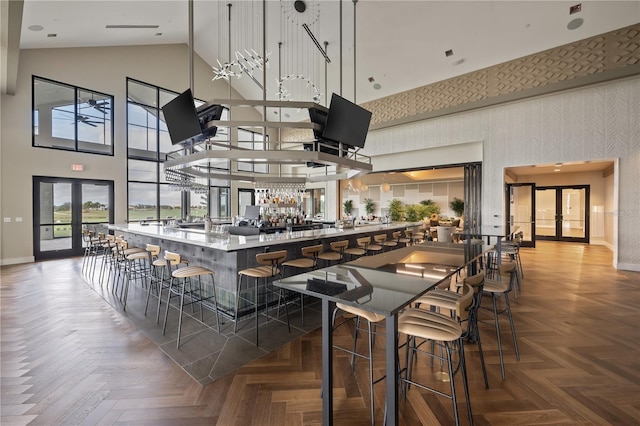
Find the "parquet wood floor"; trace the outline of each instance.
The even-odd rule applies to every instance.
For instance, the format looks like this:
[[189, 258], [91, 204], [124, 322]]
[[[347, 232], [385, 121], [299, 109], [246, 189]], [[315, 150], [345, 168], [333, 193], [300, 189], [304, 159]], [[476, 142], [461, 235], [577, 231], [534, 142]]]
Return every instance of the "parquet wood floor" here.
[[[1, 335], [0, 424], [5, 425], [139, 424], [158, 425], [321, 425], [320, 372], [321, 337], [318, 329], [203, 387], [162, 352], [119, 311], [107, 303], [82, 281], [79, 258], [5, 267], [1, 268]], [[501, 381], [495, 332], [489, 312], [482, 312], [481, 332], [491, 389], [484, 388], [476, 345], [467, 344], [471, 401], [476, 425], [553, 424], [578, 425], [640, 425], [640, 273], [617, 271], [611, 267], [611, 252], [604, 247], [539, 241], [537, 248], [521, 250], [525, 273], [521, 292], [512, 305], [522, 360], [516, 361], [506, 321], [502, 326], [507, 379]], [[370, 425], [366, 362], [358, 363], [352, 375], [347, 355], [336, 351], [335, 423], [339, 425]], [[401, 406], [401, 423], [405, 425], [453, 424], [451, 403], [444, 399], [412, 387]], [[384, 384], [375, 387], [377, 425], [382, 423], [384, 404]], [[374, 367], [377, 376], [384, 371], [383, 339], [377, 339]], [[433, 372], [427, 361], [421, 360], [416, 369], [422, 381], [432, 380]], [[345, 327], [336, 332], [336, 343], [351, 343], [351, 332]], [[462, 422], [466, 422], [464, 401], [458, 401]]]

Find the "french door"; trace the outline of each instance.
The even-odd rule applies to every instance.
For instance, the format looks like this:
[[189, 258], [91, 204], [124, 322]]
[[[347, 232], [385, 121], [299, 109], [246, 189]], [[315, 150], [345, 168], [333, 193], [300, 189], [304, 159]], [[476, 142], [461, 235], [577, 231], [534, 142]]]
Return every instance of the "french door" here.
[[83, 253], [82, 228], [95, 229], [98, 225], [113, 223], [113, 181], [104, 181], [33, 176], [33, 202], [34, 210], [33, 214], [34, 258], [38, 260], [78, 256]]
[[536, 218], [536, 200], [534, 195], [536, 188], [535, 183], [515, 183], [513, 184], [506, 184], [506, 194], [507, 198], [506, 209], [507, 224], [509, 233], [514, 232], [522, 232], [523, 236], [521, 245], [524, 247], [535, 247], [536, 235], [534, 229], [534, 225]]
[[546, 240], [565, 241], [589, 243], [589, 233], [590, 219], [589, 215], [590, 203], [590, 185], [574, 185], [568, 186], [536, 187], [536, 238]]

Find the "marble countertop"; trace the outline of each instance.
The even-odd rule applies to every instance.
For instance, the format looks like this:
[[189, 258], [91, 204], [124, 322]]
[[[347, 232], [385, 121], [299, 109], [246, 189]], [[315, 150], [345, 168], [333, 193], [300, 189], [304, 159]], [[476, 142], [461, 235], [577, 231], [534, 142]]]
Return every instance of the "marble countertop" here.
[[333, 228], [265, 234], [246, 236], [222, 234], [196, 229], [187, 229], [163, 227], [161, 223], [153, 223], [146, 225], [141, 225], [137, 223], [108, 225], [110, 230], [129, 233], [179, 242], [226, 251], [234, 251], [271, 245], [284, 244], [295, 241], [309, 241], [323, 238], [346, 237], [362, 233], [389, 232], [415, 226], [418, 224], [403, 222], [397, 222], [389, 224], [371, 224], [341, 229]]

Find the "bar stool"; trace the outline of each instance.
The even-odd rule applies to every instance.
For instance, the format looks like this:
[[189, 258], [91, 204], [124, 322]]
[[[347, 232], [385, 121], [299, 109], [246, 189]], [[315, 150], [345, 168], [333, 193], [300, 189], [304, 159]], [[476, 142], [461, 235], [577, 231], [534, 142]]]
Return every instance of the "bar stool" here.
[[377, 254], [382, 252], [384, 248], [383, 243], [387, 240], [387, 236], [388, 235], [384, 234], [373, 235], [373, 243], [369, 243], [366, 247], [367, 253]]
[[[140, 279], [143, 281], [143, 287], [147, 286], [147, 280], [148, 272], [151, 268], [152, 260], [149, 244], [148, 243], [145, 251], [137, 251], [125, 256], [124, 266], [125, 272], [125, 281], [123, 285], [121, 298], [123, 303], [123, 310], [126, 311], [126, 306], [130, 282], [133, 280]], [[159, 246], [158, 248], [158, 255], [159, 253]]]
[[[322, 244], [312, 246], [304, 247], [301, 250], [302, 257], [300, 258], [289, 260], [282, 263], [282, 275], [286, 277], [285, 268], [293, 268], [305, 270], [312, 270], [317, 268], [319, 255], [324, 248]], [[304, 295], [300, 293], [301, 317], [302, 326], [304, 326]]]
[[[398, 321], [398, 332], [406, 335], [406, 343], [405, 368], [401, 370], [399, 380], [404, 384], [406, 397], [406, 386], [413, 385], [452, 400], [455, 425], [460, 425], [457, 407], [457, 398], [454, 380], [456, 374], [461, 373], [467, 405], [467, 413], [471, 425], [473, 420], [469, 396], [461, 326], [458, 321], [442, 314], [431, 312], [416, 308], [409, 308], [401, 315]], [[447, 362], [450, 387], [449, 394], [412, 380], [412, 367], [414, 358], [417, 352], [425, 354], [437, 359]], [[443, 348], [446, 357], [438, 355], [434, 352], [428, 352], [420, 349], [420, 345], [430, 342]], [[455, 363], [452, 358], [454, 351], [459, 355]], [[416, 339], [424, 339], [419, 345]]]
[[[145, 251], [144, 249], [137, 247], [130, 247], [128, 243], [125, 239], [117, 237], [115, 247], [114, 267], [116, 270], [114, 273], [114, 284], [112, 288], [112, 293], [117, 295], [121, 274], [123, 281], [123, 287], [124, 287], [127, 270], [127, 256], [136, 253]], [[122, 297], [123, 288], [120, 288], [120, 297]]]
[[[368, 360], [370, 389], [370, 398], [371, 424], [375, 425], [374, 389], [374, 385], [387, 377], [383, 376], [374, 381], [373, 376], [373, 347], [377, 324], [386, 318], [385, 316], [353, 306], [340, 303], [336, 303], [336, 308], [333, 313], [332, 322], [333, 326], [332, 330], [336, 330], [340, 326], [346, 323], [351, 319], [355, 319], [353, 346], [352, 350], [336, 345], [332, 347], [351, 354], [351, 361], [350, 361], [352, 372], [355, 372], [355, 364], [356, 356]], [[364, 354], [357, 352], [357, 339], [359, 330], [368, 332], [368, 353]], [[336, 326], [335, 324], [337, 314], [340, 310], [352, 315], [353, 317], [346, 319]], [[363, 319], [367, 321], [367, 329], [360, 328], [360, 320]]]
[[442, 309], [449, 310], [452, 317], [456, 317], [461, 324], [467, 324], [463, 328], [462, 339], [465, 340], [469, 339], [476, 342], [478, 346], [481, 364], [486, 388], [489, 389], [488, 379], [480, 337], [477, 319], [477, 312], [480, 307], [485, 276], [483, 272], [464, 278], [462, 285], [457, 287], [455, 291], [449, 290], [447, 284], [447, 289], [437, 288], [424, 294], [414, 302], [418, 308], [425, 304], [438, 312]]
[[[157, 287], [157, 295], [158, 299], [156, 315], [156, 324], [158, 324], [162, 298], [162, 296], [164, 289], [169, 289], [171, 278], [171, 273], [168, 264], [173, 261], [172, 266], [182, 265], [183, 266], [189, 266], [189, 261], [181, 255], [179, 259], [174, 255], [172, 261], [168, 261], [166, 257], [166, 251], [165, 256], [159, 257], [152, 262], [151, 282], [149, 286], [144, 314], [147, 314], [149, 298], [152, 287]], [[160, 275], [158, 278], [158, 269], [160, 271]], [[169, 271], [168, 272], [165, 277], [165, 271]]]
[[[200, 266], [187, 266], [179, 268], [177, 266], [180, 262], [180, 254], [166, 251], [165, 257], [169, 271], [171, 271], [171, 280], [169, 286], [169, 291], [167, 297], [167, 302], [163, 327], [163, 335], [165, 334], [169, 308], [172, 294], [180, 297], [179, 314], [176, 346], [179, 350], [180, 344], [180, 338], [184, 306], [190, 304], [190, 305], [199, 304], [200, 314], [200, 322], [204, 322], [203, 312], [204, 306], [203, 302], [213, 299], [213, 309], [216, 315], [216, 324], [218, 333], [220, 333], [220, 319], [217, 304], [214, 271]], [[211, 295], [204, 295], [202, 287], [202, 276], [211, 276], [212, 288]], [[197, 278], [198, 285], [196, 290], [192, 279]], [[186, 297], [189, 301], [185, 302]]]
[[[259, 318], [258, 314], [259, 310], [259, 293], [258, 289], [260, 279], [264, 279], [265, 313], [268, 319], [269, 301], [269, 294], [277, 292], [268, 288], [269, 280], [281, 275], [281, 265], [287, 256], [287, 250], [274, 251], [276, 252], [258, 253], [256, 256], [257, 267], [249, 268], [239, 271], [239, 275], [237, 283], [234, 320], [234, 333], [237, 332], [238, 317], [240, 300], [244, 301], [249, 305], [253, 305], [255, 310], [256, 342], [256, 346], [259, 346]], [[242, 291], [242, 276], [249, 278], [255, 278], [254, 295], [253, 300], [241, 295]], [[283, 297], [283, 289], [278, 290], [278, 310]], [[285, 299], [285, 308], [287, 319], [287, 323], [290, 332], [290, 327], [287, 303]]]
[[344, 254], [350, 256], [350, 260], [359, 257], [366, 255], [365, 247], [369, 244], [371, 240], [370, 237], [363, 237], [356, 240], [356, 247], [348, 247], [344, 249]]
[[383, 248], [393, 249], [397, 247], [398, 247], [400, 238], [402, 233], [401, 231], [397, 231], [392, 233], [392, 238], [390, 239], [386, 239], [386, 240], [382, 242]]
[[404, 232], [404, 236], [399, 238], [399, 242], [404, 244], [406, 246], [412, 245], [413, 241], [413, 230], [407, 228]]
[[[517, 339], [510, 306], [509, 294], [512, 290], [518, 278], [518, 272], [516, 262], [510, 262], [499, 265], [498, 270], [501, 280], [485, 279], [484, 284], [484, 292], [490, 294], [492, 299], [492, 305], [495, 323], [501, 370], [503, 380], [506, 379], [500, 333], [499, 316], [506, 313], [510, 324], [512, 338], [516, 355], [516, 358], [519, 362], [520, 358], [517, 342]], [[505, 300], [505, 306], [502, 310], [498, 311], [497, 306], [497, 298], [503, 295]]]
[[342, 240], [340, 241], [335, 241], [330, 243], [330, 250], [319, 254], [317, 259], [321, 259], [327, 262], [327, 266], [331, 266], [331, 262], [342, 263], [345, 257], [345, 250], [348, 248], [349, 242], [348, 240]]

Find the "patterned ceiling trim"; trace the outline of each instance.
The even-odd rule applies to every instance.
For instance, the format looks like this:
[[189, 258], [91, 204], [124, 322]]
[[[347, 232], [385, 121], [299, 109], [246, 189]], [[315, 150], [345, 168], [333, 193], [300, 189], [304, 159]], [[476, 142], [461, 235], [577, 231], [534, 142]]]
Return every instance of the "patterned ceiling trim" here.
[[[558, 47], [460, 76], [361, 104], [367, 109], [373, 112], [371, 127], [380, 128], [412, 121], [411, 116], [421, 119], [453, 112], [458, 112], [483, 106], [565, 89], [577, 86], [566, 82], [576, 83], [578, 79], [588, 80], [588, 85], [597, 82], [592, 77], [597, 74], [611, 73], [611, 79], [623, 76], [619, 69], [632, 66], [631, 71], [636, 74], [640, 61], [640, 24], [635, 25]], [[442, 114], [435, 114], [438, 110]]]

